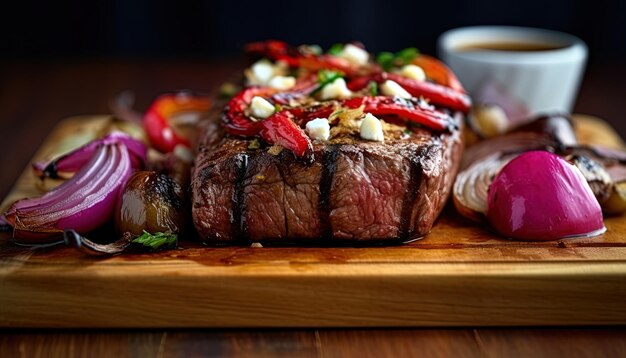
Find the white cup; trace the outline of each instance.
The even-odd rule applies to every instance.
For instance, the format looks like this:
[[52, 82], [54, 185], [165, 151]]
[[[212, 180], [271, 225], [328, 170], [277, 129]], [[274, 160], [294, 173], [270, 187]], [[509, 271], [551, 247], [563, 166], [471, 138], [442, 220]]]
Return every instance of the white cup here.
[[[519, 102], [526, 106], [530, 113], [561, 112], [571, 112], [576, 98], [587, 57], [587, 47], [583, 41], [576, 37], [564, 33], [534, 28], [499, 26], [477, 26], [450, 30], [441, 35], [438, 40], [438, 49], [440, 58], [451, 67], [471, 96], [477, 96], [482, 89], [490, 83], [502, 88]], [[488, 43], [537, 44], [554, 47], [552, 49], [532, 51], [492, 50], [467, 50], [468, 46]]]

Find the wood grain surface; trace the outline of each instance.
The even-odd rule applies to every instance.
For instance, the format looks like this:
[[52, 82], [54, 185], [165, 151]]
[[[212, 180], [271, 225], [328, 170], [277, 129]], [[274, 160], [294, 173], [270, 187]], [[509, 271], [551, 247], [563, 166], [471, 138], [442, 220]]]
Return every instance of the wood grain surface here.
[[[2, 236], [0, 251], [0, 325], [6, 327], [309, 327], [516, 325], [621, 324], [626, 322], [626, 220], [622, 217], [606, 218], [607, 233], [599, 237], [530, 243], [503, 240], [482, 226], [470, 224], [448, 208], [425, 239], [401, 246], [357, 248], [231, 247], [213, 248], [201, 247], [191, 237], [182, 242], [180, 249], [154, 254], [131, 254], [103, 259], [87, 257], [70, 248], [56, 248], [35, 251], [15, 246], [7, 235]], [[90, 116], [67, 119], [52, 133], [35, 158], [42, 159], [78, 144], [71, 138], [81, 138], [86, 142], [107, 117]], [[581, 140], [617, 147], [623, 146], [620, 138], [601, 121], [590, 117], [579, 116], [576, 120]], [[36, 178], [27, 169], [2, 207], [19, 198], [37, 194]]]
[[[416, 329], [383, 329], [295, 330], [281, 331], [262, 329], [230, 330], [163, 329], [159, 330], [39, 330], [11, 328], [0, 331], [0, 357], [79, 357], [106, 356], [124, 357], [220, 357], [225, 356], [260, 357], [280, 355], [294, 357], [446, 357], [621, 357], [626, 351], [626, 328], [622, 326], [608, 329], [583, 327], [574, 328]], [[145, 109], [155, 96], [165, 91], [182, 88], [205, 92], [212, 90], [245, 63], [241, 58], [190, 60], [170, 59], [98, 60], [88, 59], [2, 62], [0, 68], [0, 131], [3, 135], [0, 145], [0, 191], [0, 196], [6, 196], [29, 160], [60, 119], [83, 113], [109, 113], [108, 101], [123, 89], [132, 89], [137, 95], [137, 109]], [[626, 92], [626, 65], [618, 63], [588, 67], [574, 111], [581, 113], [591, 113], [608, 120], [626, 137], [626, 123], [623, 119], [623, 97]]]
[[574, 357], [623, 357], [626, 350], [626, 342], [623, 332], [606, 329], [559, 329], [549, 328], [533, 329], [504, 328], [500, 329], [419, 329], [318, 330], [266, 330], [251, 332], [235, 330], [178, 331], [174, 330], [141, 332], [123, 331], [108, 332], [78, 331], [52, 332], [48, 331], [20, 334], [5, 332], [0, 336], [0, 351], [7, 357], [156, 357], [160, 358], [177, 357], [262, 357], [323, 358], [438, 357], [531, 357], [535, 358]]

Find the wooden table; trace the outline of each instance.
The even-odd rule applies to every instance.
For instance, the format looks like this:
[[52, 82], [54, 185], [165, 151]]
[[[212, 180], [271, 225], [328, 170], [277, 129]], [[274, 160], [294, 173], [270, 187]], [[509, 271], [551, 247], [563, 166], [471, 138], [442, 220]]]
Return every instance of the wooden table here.
[[[55, 355], [59, 356], [112, 355], [152, 356], [217, 356], [234, 354], [246, 356], [318, 356], [331, 357], [358, 356], [365, 357], [422, 355], [427, 356], [583, 356], [617, 356], [626, 353], [626, 328], [479, 329], [465, 328], [453, 329], [351, 330], [207, 330], [105, 331], [24, 331], [4, 330], [0, 336], [0, 357]], [[60, 119], [79, 114], [108, 113], [108, 99], [124, 89], [131, 89], [138, 95], [137, 108], [144, 109], [155, 95], [165, 91], [185, 88], [206, 92], [210, 91], [244, 63], [239, 59], [215, 59], [211, 60], [163, 61], [150, 60], [116, 61], [90, 60], [31, 63], [5, 63], [0, 65], [0, 131], [3, 135], [0, 146], [4, 154], [0, 157], [0, 193], [4, 197], [41, 142]], [[596, 115], [613, 122], [624, 137], [626, 131], [621, 108], [626, 87], [626, 66], [603, 66], [590, 69], [584, 81], [576, 111]]]

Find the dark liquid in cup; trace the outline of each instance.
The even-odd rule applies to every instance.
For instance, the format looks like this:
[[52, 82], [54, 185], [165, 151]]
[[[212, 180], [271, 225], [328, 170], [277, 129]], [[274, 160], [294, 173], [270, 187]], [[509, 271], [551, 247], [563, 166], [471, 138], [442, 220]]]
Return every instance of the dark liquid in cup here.
[[528, 42], [487, 42], [483, 43], [475, 43], [463, 45], [456, 48], [457, 51], [462, 52], [492, 51], [502, 51], [525, 52], [550, 51], [564, 48], [566, 46], [550, 43]]

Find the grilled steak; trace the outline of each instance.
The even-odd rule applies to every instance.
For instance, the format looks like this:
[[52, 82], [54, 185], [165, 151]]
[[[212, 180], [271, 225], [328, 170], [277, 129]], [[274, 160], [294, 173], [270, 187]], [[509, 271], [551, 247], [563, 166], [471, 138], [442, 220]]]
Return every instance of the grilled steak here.
[[[418, 128], [409, 136], [400, 128], [386, 128], [384, 143], [360, 140], [348, 135], [337, 137], [325, 142], [313, 142], [315, 161], [307, 163], [295, 157], [290, 151], [284, 150], [276, 155], [269, 153], [266, 148], [249, 149], [251, 141], [227, 136], [218, 121], [208, 121], [203, 124], [202, 134], [192, 178], [193, 221], [201, 239], [207, 244], [246, 244], [253, 242], [334, 244], [342, 242], [381, 243], [403, 242], [421, 237], [429, 232], [446, 201], [460, 161], [462, 142], [459, 129], [442, 135]], [[455, 119], [459, 126], [462, 121], [459, 114]]]
[[391, 243], [409, 241], [427, 234], [444, 206], [459, 165], [463, 145], [461, 134], [464, 113], [468, 113], [472, 102], [454, 74], [442, 63], [411, 48], [400, 51], [386, 61], [376, 63], [360, 44], [344, 44], [339, 51], [321, 52], [319, 48], [308, 46], [293, 47], [281, 41], [265, 41], [246, 45], [248, 53], [260, 59], [244, 71], [245, 79], [243, 88], [235, 94], [202, 125], [192, 177], [192, 217], [201, 240], [209, 244], [247, 244], [254, 242], [289, 244]]

